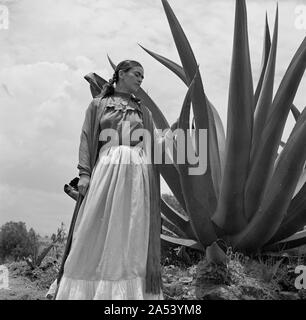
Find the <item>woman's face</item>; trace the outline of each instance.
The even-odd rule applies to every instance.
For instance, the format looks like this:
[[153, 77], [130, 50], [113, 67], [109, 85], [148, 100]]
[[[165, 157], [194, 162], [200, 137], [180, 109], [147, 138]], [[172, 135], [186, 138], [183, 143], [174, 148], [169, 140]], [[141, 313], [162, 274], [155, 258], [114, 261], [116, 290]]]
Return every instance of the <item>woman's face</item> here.
[[138, 66], [135, 67], [133, 67], [126, 72], [122, 71], [123, 70], [119, 71], [119, 84], [121, 88], [126, 90], [127, 92], [134, 93], [139, 89], [144, 78], [144, 71], [142, 67]]

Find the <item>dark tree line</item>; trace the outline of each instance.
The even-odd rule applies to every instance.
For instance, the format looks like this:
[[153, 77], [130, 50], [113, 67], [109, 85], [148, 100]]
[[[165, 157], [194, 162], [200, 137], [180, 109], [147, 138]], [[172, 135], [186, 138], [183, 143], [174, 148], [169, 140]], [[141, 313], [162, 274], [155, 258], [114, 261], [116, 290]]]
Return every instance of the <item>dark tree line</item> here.
[[24, 222], [14, 222], [10, 221], [3, 225], [0, 230], [0, 257], [3, 262], [7, 258], [11, 258], [16, 261], [24, 257], [37, 255], [38, 239], [39, 236], [32, 227], [28, 232]]

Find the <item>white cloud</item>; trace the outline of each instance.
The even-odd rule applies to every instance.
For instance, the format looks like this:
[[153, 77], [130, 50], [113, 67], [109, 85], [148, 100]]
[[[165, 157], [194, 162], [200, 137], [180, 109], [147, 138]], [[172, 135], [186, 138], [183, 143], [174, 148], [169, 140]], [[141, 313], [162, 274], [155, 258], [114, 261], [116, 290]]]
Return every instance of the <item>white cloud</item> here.
[[[73, 175], [77, 164], [77, 148], [82, 118], [90, 99], [88, 85], [79, 75], [85, 73], [83, 68], [92, 65], [89, 59], [78, 56], [75, 64], [78, 69], [72, 70], [65, 64], [41, 62], [29, 65], [17, 65], [13, 67], [4, 69], [0, 74], [0, 83], [5, 81], [7, 87], [12, 97], [7, 95], [1, 99], [0, 120], [1, 130], [0, 147], [5, 150], [0, 159], [2, 181], [14, 185], [28, 186], [30, 188], [53, 190], [62, 190], [63, 185], [71, 176], [65, 177], [66, 181], [63, 178], [63, 173], [68, 172]], [[84, 91], [79, 90], [82, 81], [84, 85]]]

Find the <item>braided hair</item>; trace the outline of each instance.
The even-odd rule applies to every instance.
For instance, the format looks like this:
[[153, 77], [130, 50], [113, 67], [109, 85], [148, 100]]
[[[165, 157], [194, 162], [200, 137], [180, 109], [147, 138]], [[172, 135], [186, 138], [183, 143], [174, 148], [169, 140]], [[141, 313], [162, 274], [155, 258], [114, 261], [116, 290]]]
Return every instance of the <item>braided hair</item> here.
[[119, 71], [122, 70], [125, 72], [129, 71], [131, 68], [136, 67], [142, 67], [142, 65], [138, 62], [134, 60], [124, 60], [118, 64], [111, 79], [109, 79], [108, 83], [106, 83], [103, 87], [102, 93], [102, 97], [107, 97], [113, 95], [115, 90], [114, 84], [118, 82], [119, 80]]

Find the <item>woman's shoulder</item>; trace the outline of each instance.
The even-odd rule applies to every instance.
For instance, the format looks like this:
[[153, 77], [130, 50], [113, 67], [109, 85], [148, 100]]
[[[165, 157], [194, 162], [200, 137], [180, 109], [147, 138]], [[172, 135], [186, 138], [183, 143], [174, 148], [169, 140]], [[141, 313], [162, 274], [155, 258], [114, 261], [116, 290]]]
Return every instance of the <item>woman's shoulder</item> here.
[[92, 108], [96, 108], [101, 106], [103, 102], [106, 102], [108, 98], [106, 97], [101, 96], [97, 96], [93, 98], [90, 104], [91, 109]]

